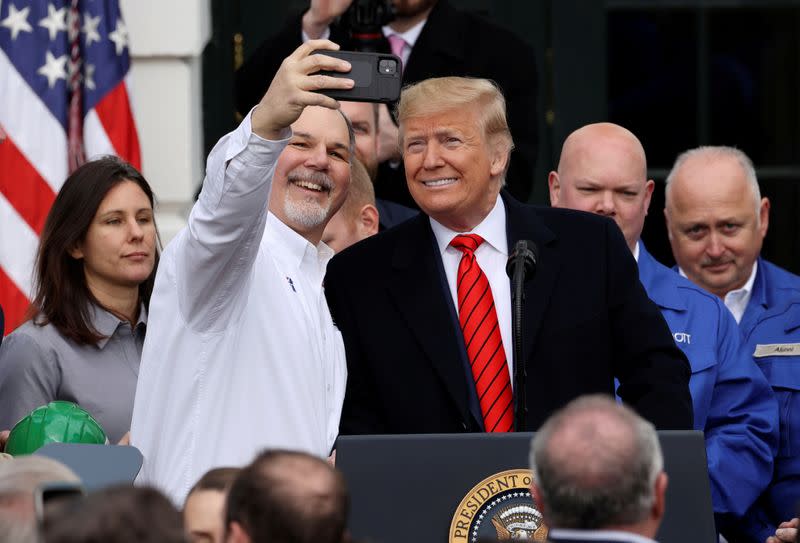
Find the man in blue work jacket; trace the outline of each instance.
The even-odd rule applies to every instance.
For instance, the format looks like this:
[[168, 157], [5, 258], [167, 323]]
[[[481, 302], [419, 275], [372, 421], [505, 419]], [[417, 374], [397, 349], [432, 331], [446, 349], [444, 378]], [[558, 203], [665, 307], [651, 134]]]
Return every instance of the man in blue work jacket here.
[[742, 347], [739, 331], [734, 320], [721, 301], [659, 263], [648, 253], [640, 239], [654, 185], [653, 180], [647, 180], [646, 158], [641, 143], [630, 131], [607, 122], [586, 126], [573, 132], [564, 143], [557, 172], [548, 175], [551, 205], [596, 213], [613, 218], [620, 227], [639, 266], [640, 279], [650, 297], [660, 308], [677, 344], [686, 354], [692, 369], [690, 384], [694, 410], [695, 428], [704, 432], [705, 436], [713, 505], [718, 529], [729, 534], [767, 485], [772, 469], [774, 453], [777, 449], [778, 423], [777, 403], [766, 380]]
[[796, 516], [796, 506], [800, 496], [800, 410], [793, 406], [800, 401], [800, 353], [796, 346], [800, 339], [798, 312], [791, 310], [800, 293], [800, 278], [759, 257], [768, 226], [770, 201], [761, 196], [753, 164], [742, 151], [728, 147], [699, 147], [685, 152], [678, 157], [667, 179], [665, 215], [672, 248], [680, 273], [723, 300], [739, 324], [748, 352], [752, 355], [776, 393], [780, 416], [780, 443], [771, 484], [752, 512], [747, 515], [747, 532], [759, 541], [774, 535], [779, 524]]

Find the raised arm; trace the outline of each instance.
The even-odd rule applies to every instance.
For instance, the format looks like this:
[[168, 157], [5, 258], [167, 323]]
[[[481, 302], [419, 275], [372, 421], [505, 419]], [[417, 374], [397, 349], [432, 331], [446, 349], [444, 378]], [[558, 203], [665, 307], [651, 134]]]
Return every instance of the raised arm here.
[[321, 70], [348, 71], [350, 66], [348, 62], [321, 55], [310, 55], [312, 51], [321, 49], [336, 50], [339, 46], [327, 40], [312, 40], [302, 45], [284, 60], [265, 95], [237, 129], [220, 140], [209, 155], [203, 189], [191, 213], [188, 226], [165, 251], [165, 260], [177, 291], [181, 314], [189, 326], [197, 330], [208, 330], [223, 326], [238, 300], [249, 277], [265, 227], [270, 187], [278, 158], [291, 134], [291, 125], [309, 104], [337, 109], [337, 101], [313, 91], [321, 89], [339, 89], [352, 87], [352, 80], [312, 74]]

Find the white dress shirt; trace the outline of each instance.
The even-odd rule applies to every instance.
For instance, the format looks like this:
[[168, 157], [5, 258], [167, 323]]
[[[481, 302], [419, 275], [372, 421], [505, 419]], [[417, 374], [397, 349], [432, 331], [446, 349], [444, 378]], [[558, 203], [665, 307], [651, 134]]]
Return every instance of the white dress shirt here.
[[502, 199], [498, 196], [495, 206], [486, 218], [470, 232], [454, 232], [431, 218], [430, 223], [439, 248], [446, 277], [456, 311], [458, 311], [457, 282], [457, 271], [463, 252], [449, 245], [456, 235], [472, 233], [480, 235], [484, 240], [474, 253], [479, 265], [488, 279], [494, 300], [504, 349], [506, 354], [510, 376], [514, 376], [513, 369], [512, 317], [511, 302], [510, 281], [506, 273], [506, 266], [509, 254], [506, 233], [506, 211]]
[[755, 261], [750, 275], [747, 281], [743, 287], [731, 291], [726, 294], [724, 299], [724, 303], [733, 314], [737, 323], [740, 323], [751, 297], [758, 266], [758, 262]]
[[191, 486], [209, 469], [220, 466], [239, 466], [250, 462], [257, 452], [269, 447], [301, 450], [326, 458], [337, 436], [346, 379], [343, 339], [331, 320], [322, 286], [326, 265], [333, 253], [324, 243], [316, 247], [267, 212], [268, 197], [276, 163], [291, 133], [287, 128], [284, 141], [266, 141], [252, 133], [249, 114], [238, 129], [222, 138], [208, 157], [207, 173], [202, 192], [191, 213], [187, 227], [168, 245], [161, 258], [152, 300], [133, 413], [131, 441], [145, 456], [138, 482], [155, 485], [164, 491], [180, 506]]
[[[754, 283], [757, 272], [758, 262], [755, 261], [750, 275], [746, 283], [741, 288], [729, 291], [724, 298], [724, 304], [733, 315], [737, 323], [740, 323], [751, 297]], [[685, 272], [679, 266], [679, 274], [688, 278]]]

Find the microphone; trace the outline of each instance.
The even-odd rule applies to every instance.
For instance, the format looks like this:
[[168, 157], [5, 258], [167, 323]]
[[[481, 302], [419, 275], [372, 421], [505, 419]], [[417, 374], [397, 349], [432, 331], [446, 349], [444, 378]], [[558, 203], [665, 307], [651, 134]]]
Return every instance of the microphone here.
[[525, 431], [527, 411], [526, 394], [526, 384], [527, 374], [524, 360], [523, 345], [523, 303], [524, 297], [523, 284], [534, 276], [538, 261], [538, 250], [534, 242], [527, 240], [518, 240], [507, 262], [506, 271], [511, 280], [512, 304], [512, 328], [514, 371], [515, 431]]
[[538, 260], [538, 249], [535, 243], [529, 240], [518, 240], [507, 261], [506, 270], [508, 276], [514, 281], [514, 271], [522, 264], [522, 279], [525, 283], [532, 278], [535, 273]]

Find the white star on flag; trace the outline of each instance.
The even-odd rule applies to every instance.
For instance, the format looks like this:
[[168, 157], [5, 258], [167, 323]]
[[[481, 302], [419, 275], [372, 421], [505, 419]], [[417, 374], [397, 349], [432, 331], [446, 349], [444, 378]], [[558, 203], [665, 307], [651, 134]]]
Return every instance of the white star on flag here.
[[16, 40], [17, 36], [21, 31], [32, 32], [32, 28], [28, 22], [27, 18], [31, 7], [26, 7], [18, 11], [13, 4], [10, 4], [8, 16], [0, 24], [5, 27], [10, 29], [12, 40]]
[[58, 79], [66, 79], [66, 64], [68, 59], [66, 55], [63, 55], [57, 58], [49, 51], [47, 51], [45, 64], [38, 69], [37, 73], [48, 78], [48, 85], [50, 89], [54, 86]]
[[84, 23], [82, 31], [86, 36], [86, 45], [87, 49], [93, 42], [100, 42], [101, 38], [97, 29], [100, 23], [101, 15], [94, 17], [88, 14], [84, 14]]
[[128, 44], [128, 32], [126, 27], [122, 20], [118, 18], [115, 30], [109, 34], [109, 39], [115, 43], [117, 55], [121, 55]]
[[94, 82], [93, 77], [95, 70], [95, 65], [90, 64], [86, 63], [84, 69], [84, 85], [87, 89], [91, 90], [95, 90], [96, 87]]
[[66, 21], [67, 8], [65, 7], [57, 10], [53, 4], [48, 4], [48, 16], [40, 20], [39, 26], [48, 29], [50, 41], [55, 40], [58, 32], [67, 30]]

